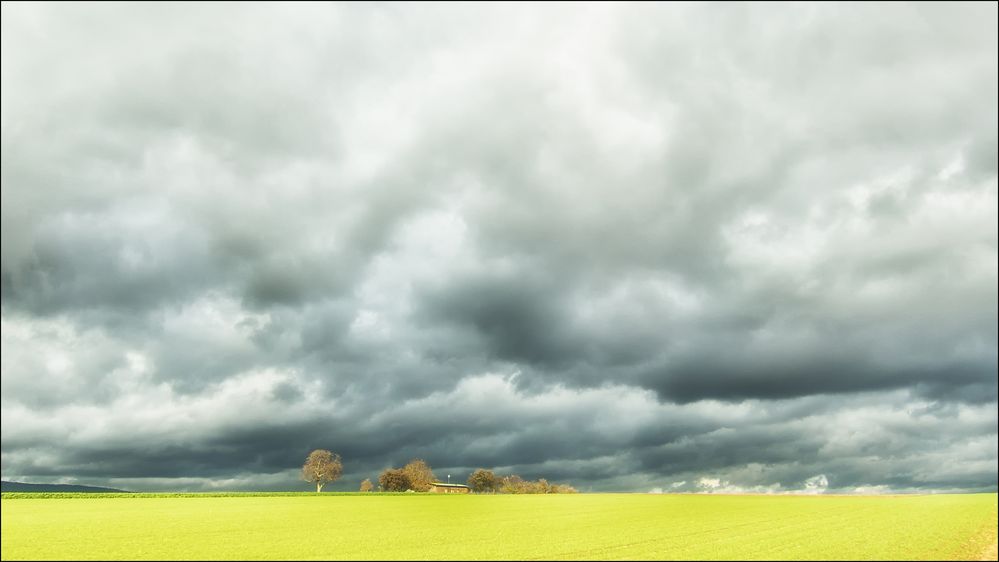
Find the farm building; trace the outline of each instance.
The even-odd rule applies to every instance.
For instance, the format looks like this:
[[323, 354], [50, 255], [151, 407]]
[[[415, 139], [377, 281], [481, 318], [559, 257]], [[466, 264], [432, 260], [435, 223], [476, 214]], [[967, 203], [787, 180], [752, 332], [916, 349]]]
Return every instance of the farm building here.
[[437, 493], [460, 493], [465, 494], [470, 493], [470, 489], [468, 486], [459, 484], [453, 484], [437, 482], [433, 482], [428, 492]]

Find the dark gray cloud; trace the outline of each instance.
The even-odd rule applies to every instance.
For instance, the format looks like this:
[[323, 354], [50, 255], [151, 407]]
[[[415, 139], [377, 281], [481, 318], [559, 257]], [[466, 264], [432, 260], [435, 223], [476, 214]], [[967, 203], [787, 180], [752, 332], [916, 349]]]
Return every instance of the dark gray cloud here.
[[295, 489], [295, 467], [315, 446], [334, 449], [347, 460], [343, 488], [416, 456], [456, 476], [481, 466], [574, 483], [591, 490], [760, 491], [995, 490], [997, 469], [997, 21], [995, 4], [731, 6], [697, 5], [325, 5], [71, 6], [3, 4], [2, 137], [2, 467], [4, 478], [77, 481], [143, 489]]

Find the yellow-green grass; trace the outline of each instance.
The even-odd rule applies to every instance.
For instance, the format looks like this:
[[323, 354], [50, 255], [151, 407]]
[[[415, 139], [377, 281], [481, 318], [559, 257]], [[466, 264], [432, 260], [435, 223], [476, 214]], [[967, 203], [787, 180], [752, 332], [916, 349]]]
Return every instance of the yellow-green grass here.
[[536, 495], [439, 495], [413, 494], [384, 496], [165, 497], [2, 499], [2, 559], [920, 559], [978, 559], [996, 539], [997, 494], [854, 497], [663, 495], [625, 494]]

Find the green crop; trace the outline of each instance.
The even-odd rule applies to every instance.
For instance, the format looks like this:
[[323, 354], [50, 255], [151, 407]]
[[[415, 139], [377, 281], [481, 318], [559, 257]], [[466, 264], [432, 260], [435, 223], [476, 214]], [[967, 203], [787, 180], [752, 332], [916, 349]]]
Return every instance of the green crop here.
[[122, 498], [79, 493], [72, 498], [30, 498], [2, 495], [2, 559], [640, 559], [975, 559], [996, 539], [996, 494], [884, 496], [747, 496], [607, 494], [549, 495], [318, 494], [304, 495], [195, 495], [156, 497], [134, 494]]

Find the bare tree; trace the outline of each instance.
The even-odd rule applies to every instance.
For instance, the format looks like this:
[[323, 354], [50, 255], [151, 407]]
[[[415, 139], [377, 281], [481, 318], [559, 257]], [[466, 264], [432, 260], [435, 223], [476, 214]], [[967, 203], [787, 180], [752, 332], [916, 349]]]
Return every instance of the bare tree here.
[[308, 457], [302, 469], [302, 477], [304, 481], [316, 483], [316, 489], [317, 493], [321, 492], [323, 486], [327, 483], [337, 480], [342, 473], [342, 463], [339, 455], [329, 452], [331, 451], [319, 449], [311, 452]]
[[575, 488], [570, 485], [566, 484], [553, 484], [551, 493], [564, 494], [574, 494], [579, 492]]
[[507, 494], [518, 494], [525, 493], [525, 482], [519, 475], [510, 475], [502, 478], [499, 487], [501, 492]]
[[373, 489], [373, 485], [370, 479], [366, 479], [361, 482], [360, 487], [360, 491], [363, 492], [369, 492]]
[[499, 484], [498, 480], [493, 471], [479, 468], [472, 473], [468, 478], [467, 483], [472, 490], [479, 493], [495, 491]]
[[429, 465], [421, 459], [413, 459], [406, 465], [402, 469], [408, 478], [412, 489], [419, 492], [429, 491], [431, 487], [431, 483], [435, 481], [434, 475]]

